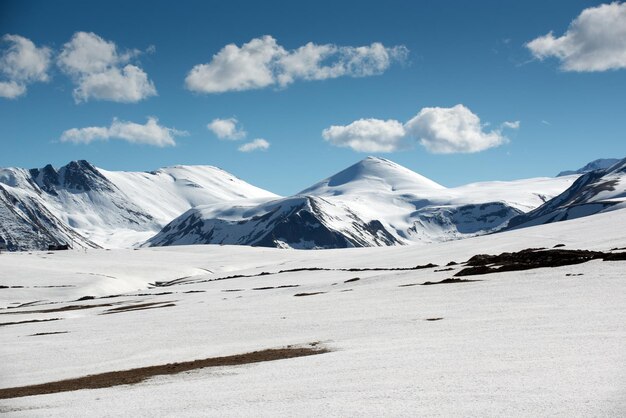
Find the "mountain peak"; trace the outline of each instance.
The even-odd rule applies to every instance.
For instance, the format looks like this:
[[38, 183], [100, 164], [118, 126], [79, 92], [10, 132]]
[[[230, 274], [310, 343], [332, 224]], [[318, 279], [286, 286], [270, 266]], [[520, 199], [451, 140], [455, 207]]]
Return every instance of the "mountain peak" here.
[[325, 194], [329, 192], [334, 195], [361, 191], [372, 191], [383, 189], [387, 191], [409, 191], [422, 190], [445, 189], [443, 186], [392, 161], [380, 157], [368, 156], [362, 160], [304, 190], [299, 194]]

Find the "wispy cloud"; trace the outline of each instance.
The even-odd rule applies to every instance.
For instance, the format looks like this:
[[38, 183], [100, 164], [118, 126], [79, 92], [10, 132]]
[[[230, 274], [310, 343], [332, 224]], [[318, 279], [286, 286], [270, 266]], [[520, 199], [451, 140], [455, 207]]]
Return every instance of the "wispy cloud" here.
[[237, 149], [241, 152], [250, 152], [260, 150], [264, 151], [268, 149], [270, 147], [270, 143], [264, 139], [260, 138], [259, 138], [247, 143], [242, 145]]

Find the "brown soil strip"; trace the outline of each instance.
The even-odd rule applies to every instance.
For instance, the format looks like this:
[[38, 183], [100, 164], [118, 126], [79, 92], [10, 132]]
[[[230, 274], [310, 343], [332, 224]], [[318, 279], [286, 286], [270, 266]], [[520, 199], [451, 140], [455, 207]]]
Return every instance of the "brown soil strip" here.
[[306, 293], [299, 293], [293, 295], [296, 297], [311, 296], [313, 295], [324, 294], [327, 292], [314, 292], [308, 293], [304, 292]]
[[56, 308], [35, 310], [6, 312], [0, 313], [0, 315], [19, 314], [45, 313], [54, 313], [68, 311], [87, 309], [102, 307], [113, 306], [110, 304], [96, 304], [92, 305], [70, 305], [62, 307]]
[[70, 332], [68, 331], [60, 331], [58, 332], [47, 332], [37, 333], [29, 335], [27, 336], [38, 336], [51, 335], [62, 334], [66, 334]]
[[279, 360], [320, 354], [328, 352], [326, 348], [296, 347], [288, 347], [286, 348], [269, 349], [231, 356], [209, 358], [177, 363], [172, 363], [97, 374], [71, 379], [34, 385], [0, 389], [0, 399], [5, 399], [88, 389], [106, 388], [121, 385], [136, 384], [154, 376], [165, 375], [171, 375], [204, 368], [243, 365], [247, 364]]
[[12, 322], [0, 323], [0, 326], [5, 326], [23, 324], [31, 323], [44, 322], [60, 320], [63, 318], [50, 318], [52, 319], [33, 320], [29, 320]]
[[152, 302], [139, 304], [129, 305], [122, 306], [106, 310], [101, 315], [111, 314], [141, 310], [169, 307], [176, 306], [174, 301], [166, 301], [162, 302]]

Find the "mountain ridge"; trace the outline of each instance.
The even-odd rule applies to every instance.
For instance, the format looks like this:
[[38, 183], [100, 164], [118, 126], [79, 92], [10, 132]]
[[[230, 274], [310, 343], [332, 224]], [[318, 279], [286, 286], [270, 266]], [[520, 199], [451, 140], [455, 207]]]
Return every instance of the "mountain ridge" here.
[[[325, 230], [329, 234], [343, 236], [335, 246], [382, 246], [434, 242], [493, 232], [505, 226], [508, 220], [542, 204], [548, 199], [560, 193], [573, 182], [572, 178], [531, 179], [526, 181], [478, 183], [457, 188], [447, 188], [419, 174], [386, 159], [375, 157], [368, 157], [322, 180], [292, 196], [261, 202], [240, 202], [238, 207], [221, 204], [196, 207], [168, 224], [163, 230], [146, 242], [147, 246], [202, 244], [226, 244], [317, 249], [334, 248], [327, 240], [312, 230]], [[291, 233], [290, 228], [301, 232], [299, 239]], [[298, 210], [292, 211], [294, 202], [299, 202]], [[497, 194], [505, 198], [493, 198]]]
[[193, 206], [242, 198], [261, 197], [271, 198], [276, 195], [253, 186], [218, 168], [186, 166], [159, 169], [153, 172], [111, 172], [98, 168], [84, 160], [78, 160], [56, 169], [49, 164], [37, 169], [6, 168], [0, 169], [0, 183], [3, 197], [0, 201], [0, 218], [2, 222], [0, 237], [10, 249], [45, 249], [49, 245], [71, 244], [77, 247], [93, 248], [104, 247], [129, 247], [140, 243], [156, 233], [168, 222]]
[[527, 213], [512, 219], [506, 229], [514, 229], [578, 218], [617, 209], [626, 206], [626, 157], [604, 169], [589, 171], [581, 176], [565, 191], [543, 205]]

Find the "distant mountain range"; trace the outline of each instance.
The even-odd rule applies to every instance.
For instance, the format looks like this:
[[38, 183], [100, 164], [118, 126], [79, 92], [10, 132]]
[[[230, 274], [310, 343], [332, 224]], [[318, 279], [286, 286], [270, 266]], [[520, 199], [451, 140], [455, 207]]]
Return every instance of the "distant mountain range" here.
[[443, 241], [567, 219], [623, 206], [625, 197], [625, 159], [610, 167], [579, 175], [591, 167], [606, 165], [608, 160], [598, 160], [569, 175], [504, 182], [482, 182], [454, 188], [447, 188], [389, 160], [369, 157], [293, 196], [281, 197], [253, 186], [218, 168], [207, 166], [174, 166], [151, 172], [113, 172], [97, 168], [86, 161], [75, 161], [57, 170], [49, 165], [39, 169], [0, 168], [0, 246], [13, 250], [47, 249], [51, 245], [69, 244], [73, 248], [110, 248], [199, 244], [230, 244], [302, 249], [402, 245]]
[[73, 247], [106, 248], [129, 247], [139, 244], [158, 232], [166, 223], [193, 206], [241, 199], [260, 198], [276, 198], [274, 194], [255, 187], [215, 167], [201, 166], [180, 166], [164, 168], [154, 172], [137, 173], [131, 172], [111, 172], [96, 168], [86, 161], [74, 161], [58, 170], [49, 165], [40, 169], [0, 168], [0, 245], [13, 250], [44, 249], [51, 245], [68, 244]]
[[571, 177], [532, 179], [509, 182], [493, 182], [473, 184], [457, 188], [447, 188], [389, 160], [373, 157], [369, 157], [291, 197], [262, 202], [246, 201], [234, 206], [228, 203], [195, 207], [171, 222], [158, 234], [148, 240], [147, 244], [153, 246], [196, 244], [229, 244], [297, 248], [333, 248], [398, 245], [443, 241], [496, 231], [506, 226], [509, 219], [535, 208], [560, 193], [572, 184], [575, 178]]

